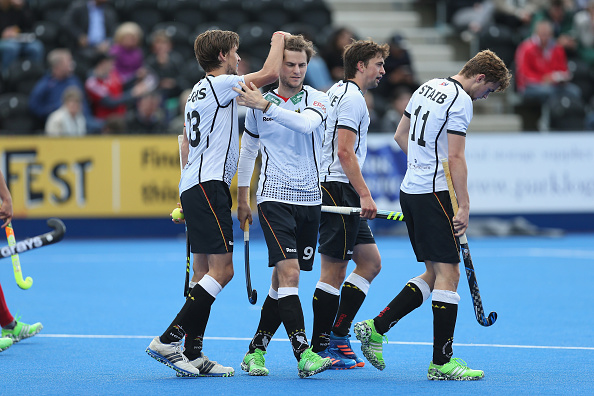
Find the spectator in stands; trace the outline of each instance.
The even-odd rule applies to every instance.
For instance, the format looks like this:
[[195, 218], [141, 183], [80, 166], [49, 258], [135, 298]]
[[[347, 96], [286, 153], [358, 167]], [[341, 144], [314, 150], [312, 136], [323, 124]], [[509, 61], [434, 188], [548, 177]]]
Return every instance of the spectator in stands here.
[[513, 29], [524, 30], [529, 34], [530, 24], [535, 13], [540, 9], [548, 4], [550, 0], [526, 0], [522, 1], [512, 0], [493, 0], [494, 7], [493, 14], [493, 19], [495, 24], [507, 26]]
[[537, 101], [543, 104], [540, 129], [547, 129], [549, 124], [549, 116], [550, 112], [549, 101], [555, 96], [566, 95], [579, 100], [581, 96], [580, 88], [570, 82], [571, 75], [568, 69], [567, 58], [563, 47], [556, 43], [553, 37], [553, 28], [550, 22], [546, 20], [542, 20], [536, 25], [534, 34], [519, 45], [516, 52], [516, 83], [518, 91], [523, 94], [524, 99]]
[[[30, 95], [29, 100], [29, 106], [31, 111], [39, 120], [44, 125], [49, 115], [60, 107], [64, 91], [71, 86], [75, 86], [84, 92], [83, 84], [73, 73], [74, 65], [71, 53], [68, 49], [60, 49], [53, 49], [48, 55], [47, 59], [50, 71], [37, 82]], [[98, 132], [102, 126], [100, 121], [96, 120], [92, 115], [86, 98], [83, 96], [82, 106], [87, 124], [87, 131], [90, 133]]]
[[183, 57], [178, 53], [173, 50], [171, 39], [165, 30], [157, 30], [151, 34], [150, 40], [152, 53], [148, 57], [146, 61], [147, 66], [154, 72], [159, 80], [158, 88], [165, 100], [176, 97], [180, 94], [182, 89], [180, 85], [179, 78], [181, 76], [184, 63]]
[[394, 91], [400, 87], [406, 87], [413, 92], [419, 86], [413, 71], [412, 60], [405, 43], [404, 37], [399, 34], [394, 34], [389, 40], [390, 54], [385, 60], [384, 68], [386, 73], [382, 79], [382, 84], [379, 85], [376, 94], [380, 94], [387, 100], [393, 95]]
[[594, 0], [590, 0], [586, 8], [575, 15], [574, 20], [574, 30], [576, 39], [579, 58], [588, 64], [592, 69], [594, 66]]
[[371, 133], [383, 132], [381, 126], [381, 116], [378, 112], [376, 107], [375, 98], [371, 92], [367, 91], [364, 96], [364, 97], [369, 114], [370, 122], [368, 129], [368, 132]]
[[133, 81], [126, 86], [122, 83], [121, 78], [114, 68], [114, 60], [110, 55], [104, 54], [98, 54], [92, 74], [85, 82], [85, 87], [90, 103], [93, 115], [99, 119], [105, 119], [111, 116], [116, 116], [125, 117], [127, 106], [136, 103], [139, 97], [148, 93], [150, 88], [146, 85], [145, 81], [137, 82]]
[[33, 62], [42, 63], [44, 55], [44, 47], [41, 41], [37, 40], [32, 32], [33, 22], [33, 17], [24, 0], [0, 0], [0, 55], [2, 62], [0, 71], [6, 69], [16, 60], [21, 56], [25, 57]]
[[[183, 129], [185, 124], [186, 116], [184, 113], [185, 111], [185, 106], [188, 98], [192, 90], [188, 88], [181, 93], [179, 97], [179, 114], [170, 121], [168, 125], [168, 132], [172, 134], [176, 134], [178, 135], [183, 133]], [[243, 63], [243, 57], [242, 60]]]
[[167, 129], [166, 117], [161, 106], [162, 99], [160, 94], [156, 92], [152, 92], [138, 100], [135, 111], [129, 112], [126, 119], [127, 128], [127, 132], [131, 134], [157, 134], [166, 133]]
[[49, 136], [55, 137], [62, 136], [82, 136], [86, 134], [86, 121], [82, 109], [83, 92], [77, 87], [73, 86], [66, 88], [62, 96], [62, 106], [50, 114], [45, 126], [45, 133]]
[[490, 25], [492, 21], [494, 6], [493, 1], [489, 0], [485, 0], [483, 1], [475, 1], [472, 5], [458, 9], [452, 16], [452, 24], [460, 33], [461, 31], [462, 38], [468, 37], [472, 37], [472, 35], [479, 33], [484, 27]]
[[72, 44], [71, 49], [79, 56], [90, 62], [94, 60], [98, 53], [107, 53], [111, 45], [111, 41], [113, 37], [118, 21], [118, 16], [107, 0], [79, 0], [71, 3], [65, 12], [62, 22], [63, 28], [70, 37]]
[[322, 58], [323, 58], [330, 73], [331, 77], [334, 81], [338, 81], [344, 79], [344, 69], [342, 56], [344, 51], [344, 47], [352, 42], [355, 38], [354, 34], [350, 29], [343, 27], [335, 30], [329, 39], [328, 44], [321, 54]]
[[143, 67], [144, 61], [144, 55], [141, 46], [141, 42], [143, 33], [139, 25], [133, 22], [123, 22], [116, 30], [114, 37], [114, 43], [110, 50], [110, 54], [115, 58], [115, 67], [123, 82], [125, 83], [132, 79], [142, 79], [147, 75], [148, 71]]
[[398, 88], [394, 91], [390, 101], [390, 107], [386, 111], [383, 117], [382, 116], [381, 127], [382, 131], [387, 132], [394, 132], [404, 114], [407, 105], [412, 95], [410, 88], [404, 86]]
[[546, 20], [550, 22], [552, 27], [553, 35], [556, 40], [557, 44], [564, 48], [567, 54], [573, 54], [578, 46], [571, 34], [573, 30], [573, 21], [574, 15], [570, 5], [565, 5], [563, 0], [551, 0], [549, 4], [535, 13], [532, 19], [532, 31], [534, 32], [536, 28], [536, 24], [542, 20]]

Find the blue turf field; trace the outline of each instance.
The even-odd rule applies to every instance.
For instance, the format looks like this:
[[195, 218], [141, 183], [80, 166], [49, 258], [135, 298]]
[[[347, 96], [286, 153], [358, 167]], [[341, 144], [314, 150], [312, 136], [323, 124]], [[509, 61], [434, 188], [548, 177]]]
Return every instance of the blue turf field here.
[[[41, 321], [45, 327], [40, 335], [17, 344], [0, 354], [0, 395], [161, 394], [179, 394], [192, 391], [202, 394], [383, 394], [388, 392], [406, 394], [591, 394], [594, 389], [594, 320], [590, 293], [594, 270], [594, 235], [572, 235], [554, 239], [534, 237], [495, 238], [474, 238], [469, 241], [485, 311], [497, 311], [499, 319], [492, 327], [484, 328], [476, 322], [465, 278], [461, 279], [459, 290], [461, 297], [454, 351], [472, 367], [485, 370], [485, 379], [477, 382], [434, 382], [426, 380], [426, 369], [431, 358], [432, 320], [430, 304], [426, 303], [395, 326], [388, 334], [390, 342], [384, 348], [387, 367], [382, 373], [371, 366], [347, 371], [328, 371], [307, 379], [298, 379], [296, 364], [282, 326], [266, 356], [270, 377], [250, 377], [239, 369], [239, 365], [259, 320], [259, 307], [268, 291], [270, 271], [266, 266], [266, 252], [263, 240], [253, 240], [251, 244], [252, 283], [259, 293], [258, 305], [251, 307], [246, 298], [241, 240], [237, 238], [235, 258], [236, 276], [214, 303], [203, 349], [209, 357], [236, 368], [235, 377], [178, 379], [172, 370], [150, 358], [144, 351], [151, 338], [164, 330], [184, 302], [183, 296], [185, 241], [181, 239], [76, 241], [67, 238], [58, 244], [22, 254], [21, 261], [24, 275], [34, 277], [32, 289], [22, 291], [15, 284], [9, 259], [0, 261], [0, 278], [10, 310], [28, 323]], [[422, 272], [422, 265], [415, 262], [407, 239], [382, 237], [377, 240], [383, 261], [383, 270], [375, 281], [356, 321], [373, 317], [397, 294], [408, 279]], [[308, 334], [311, 335], [311, 298], [319, 273], [318, 258], [313, 273], [303, 273], [300, 290]], [[358, 352], [360, 344], [354, 340], [353, 347]]]

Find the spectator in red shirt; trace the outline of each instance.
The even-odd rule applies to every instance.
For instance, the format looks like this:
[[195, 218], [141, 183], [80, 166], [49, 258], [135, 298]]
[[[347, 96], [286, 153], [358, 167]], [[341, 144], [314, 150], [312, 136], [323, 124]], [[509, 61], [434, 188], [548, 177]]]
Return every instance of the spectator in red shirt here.
[[133, 104], [142, 96], [148, 93], [150, 88], [142, 81], [133, 85], [129, 90], [124, 84], [114, 66], [114, 60], [110, 55], [104, 54], [100, 54], [97, 58], [92, 75], [85, 81], [85, 87], [91, 106], [94, 116], [100, 119], [105, 119], [111, 116], [117, 115], [124, 117], [127, 110], [127, 105]]
[[553, 38], [553, 30], [550, 22], [544, 20], [537, 23], [533, 35], [525, 40], [519, 45], [515, 55], [516, 69], [516, 80], [517, 90], [522, 93], [525, 100], [535, 100], [543, 105], [543, 119], [541, 119], [541, 129], [547, 129], [548, 125], [549, 103], [553, 97], [564, 95], [580, 101], [581, 91], [579, 87], [571, 83], [571, 74], [568, 69], [567, 57], [565, 51]]

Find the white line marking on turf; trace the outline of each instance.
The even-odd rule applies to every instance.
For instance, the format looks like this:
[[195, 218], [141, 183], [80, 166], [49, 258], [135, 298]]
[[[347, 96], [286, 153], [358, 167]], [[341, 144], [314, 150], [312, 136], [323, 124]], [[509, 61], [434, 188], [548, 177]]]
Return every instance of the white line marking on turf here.
[[[472, 344], [454, 343], [453, 346], [480, 347], [507, 348], [536, 349], [549, 349], [572, 350], [594, 350], [594, 347], [568, 346], [549, 346], [527, 345], [485, 344]], [[93, 335], [71, 334], [39, 334], [35, 337], [56, 338], [75, 338], [98, 339], [153, 339], [155, 336], [139, 335]], [[237, 337], [204, 337], [205, 340], [236, 341], [251, 341], [253, 338]], [[415, 345], [432, 346], [433, 344], [429, 342], [412, 342], [390, 341], [387, 345], [393, 344], [396, 345]], [[281, 338], [279, 339], [273, 339], [270, 341], [283, 342], [288, 342], [288, 339]], [[351, 340], [351, 343], [361, 343], [357, 340]]]

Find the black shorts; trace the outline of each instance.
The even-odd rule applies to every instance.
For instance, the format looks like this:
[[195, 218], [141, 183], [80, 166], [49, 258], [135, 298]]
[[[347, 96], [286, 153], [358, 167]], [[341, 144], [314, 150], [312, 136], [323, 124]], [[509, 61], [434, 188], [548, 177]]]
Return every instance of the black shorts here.
[[274, 267], [277, 262], [288, 259], [298, 259], [301, 271], [312, 271], [313, 265], [321, 210], [321, 206], [303, 206], [271, 201], [266, 201], [258, 205], [259, 220], [267, 243], [269, 259], [269, 267]]
[[197, 185], [181, 193], [181, 201], [189, 237], [192, 253], [213, 254], [221, 254], [233, 252], [233, 233], [231, 211], [232, 201], [228, 185], [221, 181], [208, 181]]
[[[319, 253], [341, 260], [349, 260], [352, 258], [354, 247], [359, 244], [375, 244], [375, 241], [366, 219], [356, 215], [342, 215], [330, 213], [322, 213], [320, 225]], [[323, 205], [333, 206], [360, 207], [360, 198], [354, 188], [350, 183], [335, 182], [321, 182], [323, 195], [322, 197]]]
[[452, 219], [454, 215], [448, 191], [423, 194], [407, 194], [400, 190], [400, 202], [412, 247], [419, 262], [432, 261], [446, 263], [460, 263], [460, 253], [459, 238], [455, 236]]

